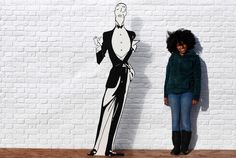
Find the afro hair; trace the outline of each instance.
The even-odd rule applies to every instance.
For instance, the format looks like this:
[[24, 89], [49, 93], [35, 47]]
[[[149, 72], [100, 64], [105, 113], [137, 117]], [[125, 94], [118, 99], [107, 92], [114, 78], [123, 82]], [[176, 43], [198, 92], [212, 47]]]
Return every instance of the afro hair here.
[[167, 48], [170, 53], [177, 52], [177, 48], [176, 47], [177, 43], [183, 43], [187, 45], [187, 50], [193, 49], [196, 42], [195, 39], [194, 35], [190, 30], [186, 30], [182, 28], [177, 30], [173, 32], [171, 32], [167, 31], [168, 35], [166, 42], [167, 44]]

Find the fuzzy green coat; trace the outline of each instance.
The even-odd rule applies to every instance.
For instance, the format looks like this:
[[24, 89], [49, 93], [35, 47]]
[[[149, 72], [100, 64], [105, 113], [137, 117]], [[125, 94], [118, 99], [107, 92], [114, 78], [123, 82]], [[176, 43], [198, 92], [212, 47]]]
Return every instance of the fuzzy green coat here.
[[200, 58], [193, 50], [189, 50], [182, 56], [178, 53], [172, 53], [169, 59], [166, 70], [166, 76], [164, 88], [164, 96], [166, 97], [171, 93], [175, 93], [175, 94], [188, 92], [192, 92], [193, 94], [193, 99], [198, 100], [199, 100], [200, 96], [201, 80], [201, 69]]

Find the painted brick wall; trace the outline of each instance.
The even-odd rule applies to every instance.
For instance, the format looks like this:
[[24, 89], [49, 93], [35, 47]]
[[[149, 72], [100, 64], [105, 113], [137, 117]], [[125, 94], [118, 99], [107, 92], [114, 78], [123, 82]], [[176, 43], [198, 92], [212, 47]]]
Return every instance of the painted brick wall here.
[[[113, 11], [115, 4], [119, 1], [101, 0], [0, 0], [0, 37], [1, 41], [0, 56], [0, 147], [63, 148], [91, 148], [94, 142], [102, 98], [106, 81], [111, 65], [107, 55], [101, 65], [96, 64], [95, 52], [93, 40], [93, 36], [101, 36], [104, 31], [111, 30], [114, 26], [114, 15]], [[202, 84], [201, 101], [199, 105], [193, 108], [192, 113], [193, 137], [191, 145], [197, 149], [236, 149], [236, 28], [236, 0], [200, 0], [196, 1], [170, 0], [134, 0], [132, 1], [124, 1], [128, 7], [128, 14], [126, 20], [126, 28], [136, 32], [137, 38], [141, 40], [138, 46], [137, 52], [132, 55], [130, 62], [135, 69], [136, 75], [130, 87], [128, 97], [115, 143], [116, 148], [151, 149], [167, 149], [172, 148], [171, 139], [171, 121], [170, 108], [163, 105], [163, 85], [167, 61], [170, 54], [166, 51], [166, 30], [172, 31], [181, 28], [191, 29], [198, 39], [197, 49], [202, 59]]]

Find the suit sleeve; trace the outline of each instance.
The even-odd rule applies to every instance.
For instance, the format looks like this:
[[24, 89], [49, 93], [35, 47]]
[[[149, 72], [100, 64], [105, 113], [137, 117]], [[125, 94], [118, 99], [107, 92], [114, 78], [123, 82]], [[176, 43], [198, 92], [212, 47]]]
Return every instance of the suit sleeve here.
[[132, 39], [133, 41], [136, 36], [135, 32], [132, 32]]
[[105, 37], [106, 37], [105, 33], [103, 33], [103, 42], [101, 48], [101, 50], [96, 53], [97, 63], [100, 64], [105, 56], [105, 54], [108, 48], [107, 43], [107, 41]]
[[194, 75], [194, 88], [193, 95], [193, 99], [198, 100], [199, 100], [200, 96], [201, 84], [201, 67], [200, 58], [198, 55], [195, 61], [194, 68], [193, 66], [194, 72], [193, 71]]
[[129, 51], [134, 51], [133, 46], [132, 48], [132, 43], [134, 40], [136, 36], [135, 32], [131, 31], [131, 47]]

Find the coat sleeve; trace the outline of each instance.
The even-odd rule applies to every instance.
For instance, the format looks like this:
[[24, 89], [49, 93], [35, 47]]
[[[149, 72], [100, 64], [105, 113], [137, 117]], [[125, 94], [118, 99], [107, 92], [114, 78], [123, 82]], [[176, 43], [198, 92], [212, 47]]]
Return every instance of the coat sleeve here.
[[201, 86], [201, 66], [200, 57], [197, 55], [194, 65], [193, 70], [194, 68], [193, 72], [194, 76], [193, 74], [194, 78], [194, 86], [193, 95], [193, 99], [198, 100], [199, 100], [200, 96]]
[[168, 79], [169, 81], [170, 67], [170, 60], [171, 62], [170, 58], [171, 58], [170, 56], [166, 69], [166, 74], [164, 86], [164, 97], [168, 97], [167, 87]]
[[97, 63], [100, 64], [105, 56], [105, 54], [108, 48], [107, 44], [106, 35], [107, 34], [103, 33], [103, 42], [101, 48], [101, 50], [96, 53]]

